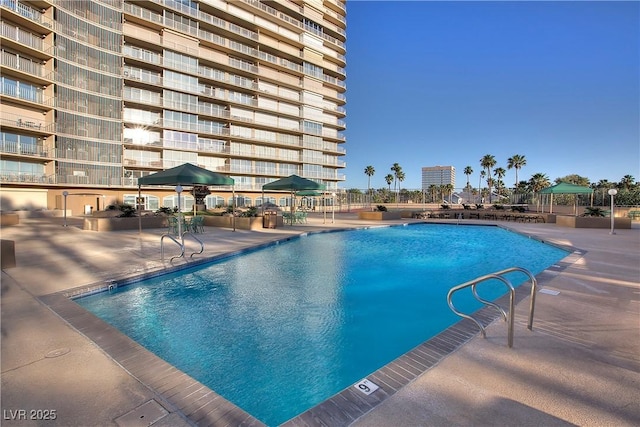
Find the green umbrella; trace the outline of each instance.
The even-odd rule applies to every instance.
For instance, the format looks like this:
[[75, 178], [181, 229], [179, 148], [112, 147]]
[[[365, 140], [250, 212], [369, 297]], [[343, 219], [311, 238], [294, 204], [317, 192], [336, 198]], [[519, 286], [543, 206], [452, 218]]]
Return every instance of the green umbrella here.
[[309, 197], [317, 197], [323, 195], [320, 192], [312, 190], [305, 190], [296, 192], [297, 197], [298, 196]]
[[[142, 185], [212, 185], [234, 185], [234, 180], [229, 177], [200, 167], [186, 162], [185, 164], [146, 176], [138, 178], [138, 192], [140, 198], [141, 188]], [[235, 231], [235, 218], [232, 225]], [[141, 232], [141, 223], [139, 226], [139, 232]], [[233, 199], [235, 203], [235, 193]]]
[[326, 187], [324, 185], [308, 179], [295, 175], [291, 175], [289, 176], [263, 185], [263, 190], [278, 190], [283, 191], [288, 190], [293, 192], [303, 190], [322, 190]]
[[290, 175], [290, 176], [265, 184], [262, 188], [263, 190], [280, 191], [291, 191], [291, 207], [290, 207], [292, 222], [293, 220], [294, 208], [294, 204], [293, 202], [296, 192], [307, 190], [324, 190], [325, 186], [324, 185], [308, 179], [295, 175]]
[[194, 165], [186, 162], [185, 164], [169, 169], [146, 176], [138, 178], [138, 185], [229, 185], [233, 185], [234, 181], [232, 178]]

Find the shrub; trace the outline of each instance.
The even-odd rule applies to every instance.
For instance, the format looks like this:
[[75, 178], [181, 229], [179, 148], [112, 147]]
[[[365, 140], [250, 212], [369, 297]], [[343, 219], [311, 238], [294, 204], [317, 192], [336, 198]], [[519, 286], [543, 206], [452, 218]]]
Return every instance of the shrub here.
[[381, 211], [382, 212], [387, 211], [387, 207], [383, 205], [377, 205], [376, 209], [377, 211]]
[[172, 208], [166, 207], [160, 207], [156, 212], [156, 214], [161, 214], [170, 215], [174, 213], [174, 211]]
[[585, 211], [583, 215], [583, 216], [588, 217], [605, 217], [605, 213], [602, 208], [598, 207], [585, 207]]
[[135, 217], [136, 215], [136, 211], [134, 207], [134, 206], [127, 204], [116, 204], [112, 205], [108, 205], [107, 210], [118, 210], [122, 212], [119, 216], [120, 217]]
[[257, 217], [258, 215], [258, 211], [257, 207], [253, 206], [251, 207], [249, 207], [246, 211], [242, 212], [239, 216], [244, 217]]

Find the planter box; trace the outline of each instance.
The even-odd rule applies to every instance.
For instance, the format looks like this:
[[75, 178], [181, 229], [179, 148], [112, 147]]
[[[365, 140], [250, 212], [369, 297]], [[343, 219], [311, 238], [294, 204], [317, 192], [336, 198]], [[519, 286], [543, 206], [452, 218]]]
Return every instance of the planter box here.
[[[260, 217], [235, 217], [235, 228], [245, 230], [254, 230], [263, 229], [263, 217], [259, 216]], [[233, 217], [229, 216], [205, 216], [204, 223], [205, 226], [228, 228], [233, 228]], [[284, 225], [282, 216], [278, 216], [276, 226], [281, 227]]]
[[[561, 226], [575, 228], [602, 228], [606, 229], [611, 227], [611, 218], [601, 217], [582, 217], [558, 215], [556, 217], [556, 225]], [[631, 229], [631, 218], [614, 218], [614, 227], [618, 229]]]
[[363, 211], [358, 213], [358, 219], [367, 220], [399, 220], [402, 218], [401, 212], [383, 211], [379, 211], [369, 212]]
[[1, 214], [0, 217], [0, 226], [4, 226], [17, 225], [19, 224], [19, 220], [20, 218], [18, 214], [14, 213], [9, 213], [7, 214]]
[[12, 240], [6, 240], [2, 239], [0, 242], [0, 261], [1, 267], [4, 271], [4, 269], [16, 267], [15, 248], [15, 242]]
[[146, 217], [125, 217], [103, 218], [85, 218], [83, 228], [84, 230], [97, 231], [110, 231], [133, 230], [138, 229], [140, 222], [143, 229], [149, 229], [168, 228], [168, 222], [167, 217], [161, 216], [148, 216]]

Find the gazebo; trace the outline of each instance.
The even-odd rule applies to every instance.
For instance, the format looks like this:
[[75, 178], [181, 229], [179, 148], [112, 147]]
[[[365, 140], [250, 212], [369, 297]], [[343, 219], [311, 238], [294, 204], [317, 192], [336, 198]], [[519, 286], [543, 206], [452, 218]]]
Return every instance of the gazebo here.
[[[540, 194], [550, 194], [550, 209], [549, 213], [553, 213], [553, 198], [554, 194], [591, 194], [591, 205], [593, 202], [593, 190], [591, 188], [565, 182], [561, 182], [555, 185], [544, 189], [540, 191]], [[574, 200], [574, 215], [577, 214], [577, 206]]]

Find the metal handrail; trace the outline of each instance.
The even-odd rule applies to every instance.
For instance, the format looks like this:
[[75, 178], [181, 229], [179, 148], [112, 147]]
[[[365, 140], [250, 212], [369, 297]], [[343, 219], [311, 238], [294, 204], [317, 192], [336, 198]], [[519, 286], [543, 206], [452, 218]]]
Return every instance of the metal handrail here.
[[171, 235], [167, 233], [161, 236], [161, 258], [164, 263], [164, 247], [163, 243], [165, 237], [167, 237], [174, 242], [180, 247], [181, 251], [180, 255], [174, 256], [168, 261], [171, 262], [176, 258], [184, 257], [185, 253], [185, 249], [186, 247], [184, 242], [185, 238], [185, 235], [189, 235], [200, 244], [200, 252], [194, 252], [189, 256], [191, 257], [196, 254], [201, 254], [204, 250], [204, 246], [203, 242], [196, 237], [196, 236], [189, 232], [186, 231], [181, 234], [181, 241], [179, 241]]
[[[447, 295], [447, 301], [449, 306], [454, 313], [464, 318], [471, 320], [479, 327], [483, 337], [486, 338], [486, 334], [484, 326], [472, 316], [463, 313], [457, 310], [452, 302], [452, 295], [457, 291], [465, 288], [470, 287], [474, 296], [479, 302], [496, 308], [500, 313], [502, 317], [508, 324], [508, 347], [511, 348], [513, 344], [514, 306], [515, 290], [510, 281], [502, 276], [508, 273], [518, 271], [527, 275], [531, 282], [531, 295], [530, 310], [528, 324], [528, 329], [532, 330], [534, 310], [535, 306], [535, 295], [537, 288], [537, 282], [533, 274], [526, 269], [519, 267], [512, 267], [497, 272], [482, 276], [454, 287], [450, 289]], [[476, 286], [480, 283], [492, 279], [501, 280], [509, 289], [510, 296], [509, 309], [508, 313], [501, 307], [494, 303], [481, 298], [477, 292]]]
[[528, 323], [527, 328], [532, 331], [533, 320], [535, 305], [535, 300], [537, 289], [537, 281], [534, 275], [528, 270], [524, 268], [520, 267], [511, 267], [494, 273], [494, 274], [501, 275], [512, 272], [518, 271], [523, 273], [527, 275], [531, 283], [530, 304]]
[[[504, 320], [506, 320], [508, 324], [508, 347], [511, 348], [513, 344], [513, 319], [515, 290], [509, 280], [496, 274], [488, 274], [454, 287], [449, 290], [447, 297], [447, 301], [449, 306], [454, 313], [464, 318], [466, 318], [474, 322], [480, 329], [483, 337], [486, 338], [486, 334], [484, 326], [472, 316], [463, 313], [457, 310], [451, 300], [454, 292], [471, 286], [474, 297], [479, 301], [498, 309]], [[496, 279], [501, 281], [509, 288], [510, 298], [509, 312], [507, 313], [498, 305], [483, 299], [479, 297], [475, 288], [476, 285], [482, 282], [491, 279]]]
[[182, 244], [184, 248], [184, 239], [185, 235], [189, 235], [190, 236], [199, 243], [201, 248], [199, 252], [195, 252], [190, 255], [190, 257], [191, 257], [196, 254], [201, 254], [204, 250], [204, 246], [203, 242], [198, 239], [195, 235], [190, 232], [184, 232], [182, 235]]
[[164, 247], [163, 242], [165, 237], [167, 237], [171, 240], [173, 241], [180, 247], [181, 251], [180, 255], [172, 257], [170, 260], [170, 262], [175, 258], [179, 258], [184, 256], [184, 252], [185, 248], [183, 242], [182, 244], [169, 234], [163, 234], [161, 237], [161, 258], [164, 263]]

